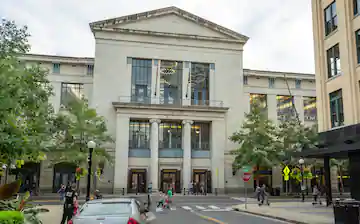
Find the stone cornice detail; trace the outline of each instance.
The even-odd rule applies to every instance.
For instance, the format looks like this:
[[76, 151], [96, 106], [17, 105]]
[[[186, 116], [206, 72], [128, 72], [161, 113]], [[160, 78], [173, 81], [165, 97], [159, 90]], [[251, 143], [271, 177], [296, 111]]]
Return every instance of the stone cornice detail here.
[[160, 124], [161, 122], [161, 120], [159, 119], [150, 119], [149, 121], [152, 125], [152, 123], [156, 123]]

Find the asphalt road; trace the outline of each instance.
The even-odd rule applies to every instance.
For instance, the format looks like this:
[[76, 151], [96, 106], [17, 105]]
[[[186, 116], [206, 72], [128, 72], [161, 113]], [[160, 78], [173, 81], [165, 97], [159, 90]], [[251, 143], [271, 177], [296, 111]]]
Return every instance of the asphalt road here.
[[208, 224], [212, 223], [223, 224], [282, 224], [287, 222], [279, 221], [234, 211], [232, 211], [231, 206], [239, 204], [240, 202], [229, 197], [215, 197], [210, 196], [204, 197], [205, 196], [191, 197], [178, 197], [174, 196], [172, 210], [165, 209], [164, 211], [156, 212], [154, 203], [159, 198], [153, 197], [153, 202], [150, 210], [151, 210], [156, 217], [152, 224], [170, 224], [168, 223], [177, 224]]

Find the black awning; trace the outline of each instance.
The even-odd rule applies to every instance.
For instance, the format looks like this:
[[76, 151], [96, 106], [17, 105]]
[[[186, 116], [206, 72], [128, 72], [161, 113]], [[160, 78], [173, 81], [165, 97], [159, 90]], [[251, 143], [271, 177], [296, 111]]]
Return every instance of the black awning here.
[[329, 146], [326, 148], [319, 148], [305, 149], [301, 152], [294, 153], [294, 156], [312, 158], [322, 158], [326, 156], [328, 156], [332, 158], [344, 158], [348, 157], [348, 154], [353, 152], [360, 151], [360, 142], [355, 142], [351, 144], [344, 143], [340, 143], [335, 145]]

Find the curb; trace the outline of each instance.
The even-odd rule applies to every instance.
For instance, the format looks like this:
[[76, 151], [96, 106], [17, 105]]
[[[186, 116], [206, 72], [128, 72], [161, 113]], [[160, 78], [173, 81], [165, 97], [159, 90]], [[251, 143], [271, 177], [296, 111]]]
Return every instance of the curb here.
[[259, 216], [265, 217], [287, 222], [294, 224], [309, 224], [311, 223], [302, 222], [298, 221], [285, 218], [271, 215], [264, 214], [253, 212], [243, 210], [235, 208], [233, 208], [233, 210], [239, 212], [246, 213]]

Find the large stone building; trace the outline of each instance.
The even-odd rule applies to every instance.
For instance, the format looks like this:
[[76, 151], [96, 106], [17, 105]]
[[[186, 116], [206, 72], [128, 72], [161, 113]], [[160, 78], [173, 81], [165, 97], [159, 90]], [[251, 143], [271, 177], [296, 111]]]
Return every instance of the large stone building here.
[[[89, 99], [90, 105], [106, 118], [109, 131], [116, 140], [115, 144], [107, 150], [116, 158], [114, 167], [107, 166], [98, 186], [101, 190], [117, 193], [124, 189], [129, 192], [144, 191], [144, 186], [151, 181], [154, 189], [162, 189], [169, 184], [175, 184], [176, 191], [180, 192], [184, 188], [193, 180], [203, 182], [209, 192], [239, 189], [244, 186], [239, 173], [233, 172], [230, 151], [237, 146], [227, 139], [234, 132], [239, 129], [244, 117], [244, 113], [249, 111], [252, 100], [256, 98], [261, 101], [270, 118], [277, 121], [292, 111], [293, 102], [301, 119], [310, 125], [316, 123], [315, 75], [310, 74], [286, 73], [243, 69], [243, 48], [249, 38], [175, 7], [170, 7], [147, 12], [91, 23], [90, 27], [96, 40], [95, 58], [82, 58], [41, 55], [27, 55], [22, 58], [29, 63], [40, 63], [44, 67], [49, 69], [49, 77], [54, 87], [55, 94], [51, 100], [57, 112], [60, 108], [63, 100], [70, 95], [84, 96]], [[40, 181], [38, 182], [42, 191], [56, 190], [61, 183], [73, 178], [74, 167], [61, 165], [49, 168], [44, 161], [39, 170]], [[281, 187], [281, 173], [277, 168], [263, 173], [263, 180], [275, 187]]]
[[[344, 143], [343, 135], [339, 133], [345, 130], [344, 137], [354, 138], [352, 129], [355, 130], [351, 125], [360, 123], [360, 66], [360, 0], [343, 0], [339, 1], [327, 0], [312, 0], [313, 29], [315, 50], [315, 63], [316, 83], [319, 131], [323, 132], [332, 143], [326, 144], [328, 148], [334, 147], [338, 147], [339, 150], [346, 147], [337, 141]], [[338, 180], [336, 172], [336, 168], [333, 168], [332, 177], [332, 189], [338, 189]], [[353, 145], [348, 147], [359, 147]]]

